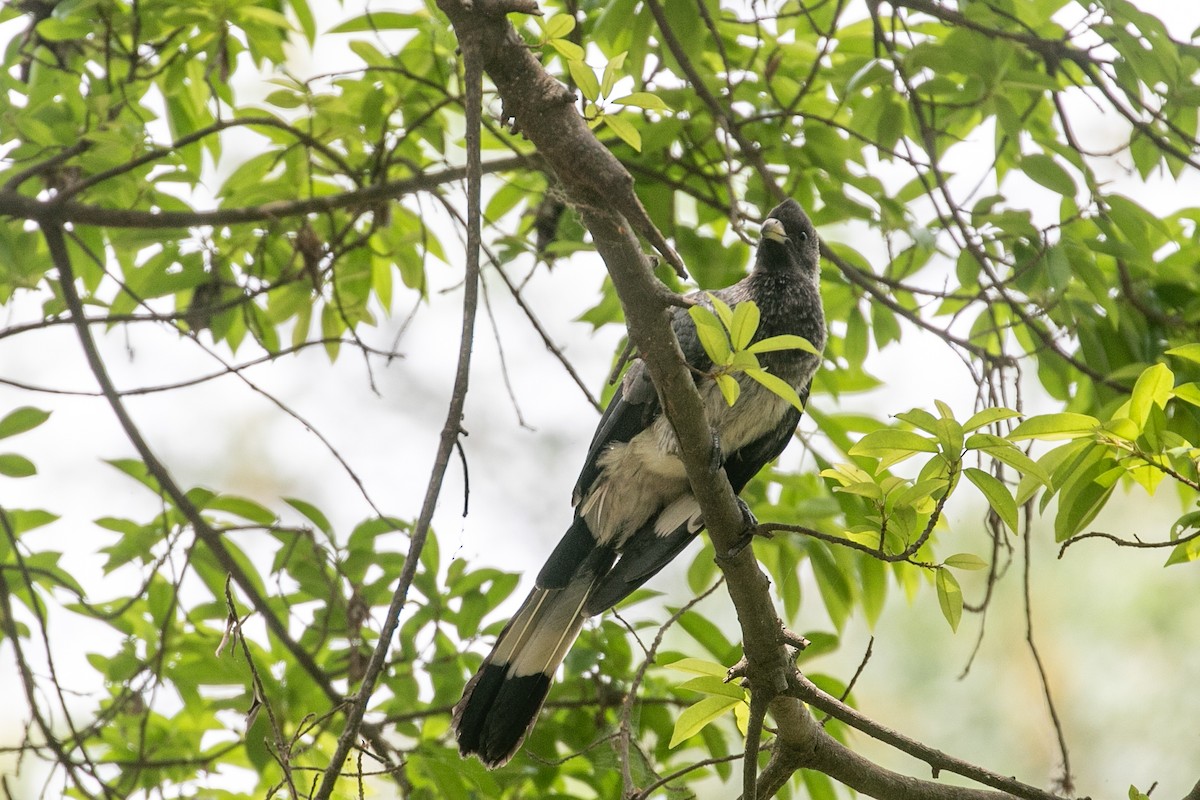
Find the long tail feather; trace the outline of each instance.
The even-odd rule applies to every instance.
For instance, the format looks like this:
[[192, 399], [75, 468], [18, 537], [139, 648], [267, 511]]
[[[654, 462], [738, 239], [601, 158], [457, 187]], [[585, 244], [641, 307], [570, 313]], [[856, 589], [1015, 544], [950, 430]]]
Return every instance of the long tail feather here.
[[476, 753], [487, 766], [494, 768], [507, 763], [519, 748], [543, 705], [555, 672], [578, 635], [587, 616], [583, 610], [596, 579], [594, 575], [578, 576], [561, 589], [535, 588], [503, 631], [478, 672], [468, 683], [453, 713], [453, 722], [462, 755]]

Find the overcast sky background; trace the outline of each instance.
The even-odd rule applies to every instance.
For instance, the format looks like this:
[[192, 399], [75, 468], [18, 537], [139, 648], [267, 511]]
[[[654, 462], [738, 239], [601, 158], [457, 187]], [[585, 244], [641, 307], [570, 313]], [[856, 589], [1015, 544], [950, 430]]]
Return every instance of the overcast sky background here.
[[[1200, 572], [1195, 565], [1161, 569], [1165, 551], [1117, 551], [1104, 542], [1083, 543], [1056, 561], [1052, 531], [1044, 525], [1035, 535], [1035, 629], [1064, 723], [1081, 796], [1111, 797], [1161, 780], [1156, 798], [1180, 797], [1196, 780], [1200, 754], [1200, 602]], [[570, 492], [598, 415], [530, 327], [502, 284], [491, 275], [486, 282], [524, 429], [505, 391], [496, 338], [481, 308], [462, 441], [470, 468], [470, 512], [464, 519], [462, 470], [453, 461], [434, 522], [444, 554], [528, 574], [516, 596], [528, 590], [532, 575], [570, 520]], [[968, 615], [956, 636], [942, 621], [931, 586], [912, 606], [895, 598], [876, 630], [875, 654], [856, 691], [859, 705], [869, 715], [924, 742], [994, 770], [1037, 783], [1053, 776], [1058, 761], [1053, 736], [1024, 639], [1017, 572], [1013, 570], [989, 618], [983, 648], [967, 678], [957, 680], [974, 646], [979, 620]], [[431, 301], [419, 307], [397, 345], [404, 357], [389, 364], [374, 362], [374, 393], [361, 357], [347, 347], [333, 367], [319, 350], [248, 370], [246, 377], [312, 423], [353, 468], [378, 506], [387, 513], [412, 520], [419, 510], [450, 391], [460, 318], [460, 251], [450, 233], [444, 238], [454, 266], [430, 262]], [[152, 446], [183, 486], [203, 485], [254, 498], [280, 510], [282, 497], [304, 497], [325, 510], [342, 536], [371, 512], [355, 485], [311, 432], [230, 376], [190, 389], [126, 400]], [[23, 480], [0, 479], [0, 505], [49, 509], [63, 519], [29, 537], [31, 546], [62, 549], [65, 563], [84, 585], [123, 590], [133, 572], [119, 571], [105, 583], [93, 551], [112, 539], [91, 521], [106, 514], [144, 520], [159, 507], [152, 494], [100, 461], [135, 455], [102, 399], [31, 394], [0, 386], [0, 414], [23, 404], [54, 410], [49, 423], [4, 445], [36, 460], [40, 474]], [[595, 255], [584, 254], [537, 273], [524, 297], [595, 393], [599, 393], [621, 334], [614, 326], [596, 333], [575, 319], [595, 301], [604, 271]], [[887, 387], [869, 396], [845, 397], [842, 406], [889, 415], [944, 399], [961, 416], [971, 413], [975, 391], [961, 363], [933, 337], [906, 326], [902, 344], [873, 355], [867, 366]], [[152, 324], [102, 335], [101, 344], [118, 387], [164, 384], [217, 370], [220, 365], [192, 343]], [[95, 386], [69, 328], [59, 328], [0, 341], [0, 376], [54, 388], [91, 391]], [[1138, 491], [1115, 501], [1094, 528], [1162, 539], [1181, 507], [1167, 485], [1153, 500]], [[106, 649], [107, 634], [98, 626], [59, 616], [53, 632], [59, 667], [70, 690], [97, 689], [80, 652]], [[1200, 197], [1198, 176], [1143, 185], [1122, 171], [1119, 158], [1108, 177], [1138, 202], [1164, 214]], [[953, 504], [941, 549], [987, 551], [978, 505]], [[812, 667], [848, 680], [871, 633], [859, 619], [850, 624], [842, 651]], [[1175, 36], [1187, 39], [1200, 23], [1200, 4], [1143, 1], [1137, 5], [1170, 20]], [[363, 338], [388, 348], [416, 297], [399, 291], [395, 316]], [[22, 735], [23, 703], [0, 704], [0, 746], [16, 745]], [[847, 240], [879, 265], [886, 254], [867, 230], [822, 230], [826, 238]], [[1090, 142], [1122, 140], [1123, 125], [1083, 107]], [[861, 736], [854, 739], [871, 757], [924, 778], [928, 770]], [[328, 71], [340, 56], [335, 42], [312, 56], [298, 51], [292, 67], [297, 73]], [[24, 296], [0, 311], [3, 326], [38, 318], [41, 297]], [[808, 574], [802, 631], [828, 629]], [[0, 687], [16, 687], [11, 648], [0, 642]], [[681, 599], [687, 590], [669, 569], [651, 585]], [[703, 606], [712, 617], [731, 620], [727, 600], [719, 593]], [[328, 4], [321, 27], [355, 14]], [[1030, 184], [1030, 204], [1057, 209]], [[990, 154], [991, 138], [981, 130], [974, 145]], [[785, 458], [803, 464], [802, 448], [795, 443]], [[520, 261], [507, 267], [518, 278], [532, 266]], [[1026, 387], [1030, 410], [1044, 404]], [[957, 155], [967, 167], [974, 155], [965, 147]], [[247, 80], [242, 91], [263, 91]], [[0, 775], [12, 765], [0, 757]], [[258, 355], [249, 345], [238, 356]]]

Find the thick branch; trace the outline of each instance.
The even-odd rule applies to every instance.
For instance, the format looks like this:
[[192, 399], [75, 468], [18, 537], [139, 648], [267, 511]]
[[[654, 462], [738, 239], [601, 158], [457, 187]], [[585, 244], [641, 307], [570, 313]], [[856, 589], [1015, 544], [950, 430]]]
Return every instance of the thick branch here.
[[[575, 96], [560, 82], [544, 70], [531, 51], [502, 13], [489, 13], [489, 9], [477, 9], [480, 4], [453, 0], [438, 0], [438, 7], [450, 20], [460, 41], [478, 33], [482, 65], [503, 99], [505, 117], [514, 121], [520, 132], [530, 139], [564, 185], [568, 187], [573, 203], [581, 208], [614, 209], [635, 232], [643, 237], [682, 275], [682, 261], [652, 222], [633, 190], [633, 178], [614, 155], [596, 139], [574, 106]], [[500, 12], [515, 10], [509, 5], [501, 5]]]
[[[774, 610], [767, 577], [761, 571], [750, 547], [738, 548], [745, 530], [741, 511], [723, 470], [716, 466], [713, 439], [697, 389], [669, 323], [667, 309], [676, 299], [654, 276], [633, 232], [646, 233], [628, 214], [631, 207], [640, 212], [628, 173], [595, 138], [572, 107], [563, 87], [543, 69], [503, 16], [476, 11], [453, 0], [440, 0], [439, 7], [450, 17], [460, 41], [481, 41], [484, 67], [499, 91], [507, 114], [542, 153], [580, 213], [606, 265], [623, 308], [630, 335], [656, 387], [666, 416], [674, 428], [687, 474], [717, 552], [730, 554], [718, 559], [741, 625], [752, 689], [772, 698], [770, 709], [779, 727], [778, 746], [770, 768], [761, 781], [764, 796], [779, 789], [798, 768], [815, 768], [867, 794], [891, 800], [989, 800], [1001, 795], [902, 776], [871, 763], [837, 743], [818, 726], [796, 693], [786, 695], [796, 673], [782, 640], [782, 624]], [[985, 770], [941, 756], [938, 765], [986, 782], [994, 778]], [[1054, 797], [1006, 778], [1005, 789], [1027, 800], [1049, 800]], [[938, 752], [913, 742], [924, 753]], [[656, 231], [650, 241], [662, 240]]]
[[[790, 690], [791, 694], [837, 719], [928, 764], [935, 778], [941, 771], [952, 772], [998, 790], [1006, 795], [1032, 800], [1062, 800], [1058, 796], [958, 759], [885, 727], [824, 692], [805, 677], [797, 676]], [[893, 789], [900, 785], [885, 775], [888, 771], [871, 763], [871, 775], [860, 775], [861, 784], [847, 783], [858, 790], [875, 797], [933, 800], [949, 797], [959, 800], [983, 797], [997, 797], [996, 793], [957, 787], [899, 777], [907, 788], [900, 792], [891, 790], [878, 793], [867, 785], [880, 788], [892, 785]], [[837, 753], [842, 746], [833, 739], [831, 745], [822, 743], [819, 736], [814, 738], [814, 761], [805, 765], [822, 771], [840, 780], [830, 769], [846, 770], [857, 776], [864, 767], [857, 763], [862, 758], [851, 751]], [[781, 723], [780, 735], [783, 740], [788, 728]], [[847, 762], [839, 765], [829, 762]]]

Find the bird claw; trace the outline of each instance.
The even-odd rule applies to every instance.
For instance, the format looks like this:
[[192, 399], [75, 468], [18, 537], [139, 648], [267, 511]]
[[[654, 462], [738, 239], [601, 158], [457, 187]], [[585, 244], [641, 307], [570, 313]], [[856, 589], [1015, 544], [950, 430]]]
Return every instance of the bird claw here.
[[759, 522], [742, 498], [736, 498], [741, 513], [743, 525], [741, 538], [726, 554], [726, 559], [731, 559], [739, 555], [751, 542], [756, 535], [770, 538], [770, 532], [758, 532]]

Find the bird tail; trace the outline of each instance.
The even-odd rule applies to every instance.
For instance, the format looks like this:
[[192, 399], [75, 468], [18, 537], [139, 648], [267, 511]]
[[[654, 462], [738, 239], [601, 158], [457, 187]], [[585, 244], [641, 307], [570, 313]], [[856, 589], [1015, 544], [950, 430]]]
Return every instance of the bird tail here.
[[594, 574], [577, 575], [562, 588], [535, 588], [502, 632], [491, 652], [466, 686], [461, 701], [454, 707], [452, 720], [462, 756], [474, 753], [490, 768], [500, 767], [509, 761], [523, 742], [546, 698], [554, 675], [580, 631], [587, 616], [584, 607], [596, 580]]

